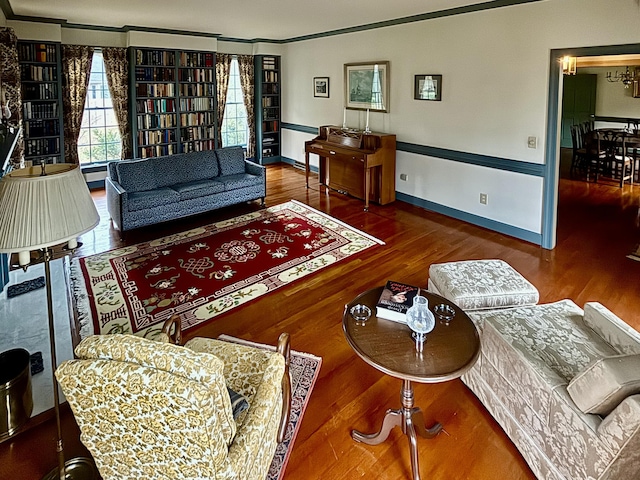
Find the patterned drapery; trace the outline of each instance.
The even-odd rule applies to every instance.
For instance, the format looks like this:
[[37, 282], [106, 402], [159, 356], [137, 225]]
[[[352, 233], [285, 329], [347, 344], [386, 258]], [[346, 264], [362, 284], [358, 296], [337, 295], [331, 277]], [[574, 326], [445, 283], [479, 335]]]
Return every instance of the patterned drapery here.
[[[9, 127], [17, 128], [22, 127], [22, 110], [20, 70], [18, 57], [17, 42], [17, 38], [12, 27], [0, 27], [0, 80], [1, 84], [0, 95], [0, 102], [7, 105], [12, 115], [6, 120]], [[13, 168], [20, 168], [23, 164], [24, 144], [23, 140], [19, 139], [15, 147], [11, 157], [11, 164]]]
[[69, 45], [62, 45], [62, 89], [64, 117], [64, 134], [65, 162], [79, 164], [78, 149], [78, 139], [80, 132], [89, 80], [94, 48], [89, 46]]
[[122, 159], [133, 159], [131, 126], [130, 126], [128, 110], [129, 105], [128, 86], [128, 70], [129, 66], [126, 48], [116, 47], [104, 47], [102, 50], [107, 80], [112, 100], [113, 106], [122, 140]]
[[244, 104], [247, 112], [247, 122], [249, 129], [249, 138], [247, 144], [247, 158], [254, 158], [255, 152], [255, 124], [256, 126], [254, 99], [254, 86], [255, 82], [254, 75], [254, 56], [250, 55], [237, 55]]
[[230, 67], [232, 59], [232, 55], [228, 54], [216, 53], [216, 60], [217, 104], [217, 134], [218, 148], [222, 147], [222, 126], [226, 104], [226, 100], [230, 74]]

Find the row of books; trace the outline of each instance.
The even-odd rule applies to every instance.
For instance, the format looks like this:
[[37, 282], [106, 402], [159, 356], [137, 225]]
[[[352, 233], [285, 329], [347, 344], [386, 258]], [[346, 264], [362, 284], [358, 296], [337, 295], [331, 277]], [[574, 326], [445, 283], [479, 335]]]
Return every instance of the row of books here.
[[60, 153], [60, 138], [48, 138], [46, 139], [35, 139], [25, 140], [24, 144], [25, 150], [25, 156], [29, 157], [41, 155], [47, 155]]
[[263, 108], [270, 107], [278, 107], [279, 105], [279, 101], [278, 97], [263, 97], [262, 100], [262, 104]]
[[214, 84], [206, 83], [193, 83], [189, 84], [180, 84], [180, 96], [209, 96], [213, 97], [215, 94], [215, 89]]
[[28, 65], [21, 65], [21, 76], [22, 80], [27, 81], [57, 81], [57, 68], [52, 66]]
[[262, 124], [263, 128], [263, 132], [277, 132], [279, 128], [279, 122], [278, 120], [274, 120], [272, 121], [263, 121]]
[[215, 134], [215, 129], [212, 127], [187, 127], [181, 129], [181, 141], [206, 140], [213, 139]]
[[174, 66], [175, 64], [175, 52], [164, 50], [146, 50], [136, 49], [136, 65]]
[[180, 110], [184, 111], [188, 110], [195, 111], [206, 111], [211, 110], [212, 106], [212, 99], [208, 97], [198, 97], [194, 98], [180, 98]]
[[171, 128], [176, 127], [176, 116], [173, 114], [150, 114], [146, 115], [137, 115], [137, 130], [148, 129], [167, 128]]
[[176, 134], [175, 130], [171, 129], [166, 129], [164, 130], [153, 130], [139, 131], [137, 136], [139, 145], [144, 145], [167, 144], [176, 142]]
[[175, 99], [159, 99], [157, 100], [149, 99], [146, 100], [137, 100], [136, 105], [137, 113], [159, 113], [175, 112]]
[[263, 81], [266, 82], [277, 82], [278, 80], [278, 72], [276, 71], [264, 71], [263, 74]]
[[58, 117], [58, 103], [36, 103], [28, 101], [24, 101], [23, 104], [23, 115], [25, 120], [38, 119], [52, 119]]
[[279, 92], [279, 84], [264, 84], [263, 87], [263, 94], [266, 95], [277, 95]]
[[18, 46], [18, 53], [20, 61], [45, 62], [56, 62], [56, 45], [39, 43], [34, 44], [20, 43]]
[[175, 82], [175, 70], [171, 68], [138, 67], [135, 67], [135, 77], [136, 81], [154, 81]]
[[180, 52], [180, 66], [205, 67], [213, 67], [215, 62], [215, 58], [213, 53], [205, 52]]
[[53, 100], [57, 99], [57, 85], [54, 83], [44, 83], [40, 84], [23, 84], [23, 98], [26, 100]]
[[274, 57], [264, 57], [263, 60], [263, 64], [262, 66], [264, 70], [273, 70], [277, 69], [277, 59]]
[[180, 122], [182, 126], [203, 125], [203, 124], [210, 125], [214, 124], [215, 119], [213, 112], [193, 112], [189, 113], [180, 113]]
[[188, 142], [183, 144], [183, 148], [182, 149], [184, 153], [195, 151], [204, 151], [211, 150], [215, 149], [215, 144], [214, 140], [210, 139], [211, 140], [197, 140]]
[[136, 83], [136, 95], [139, 97], [171, 97], [175, 96], [175, 84], [171, 83], [151, 83], [147, 84], [143, 83]]
[[213, 69], [182, 68], [179, 70], [178, 77], [179, 81], [186, 82], [215, 82], [215, 74]]
[[140, 158], [147, 158], [171, 155], [177, 152], [177, 146], [174, 144], [167, 145], [159, 145], [140, 147], [138, 149]]
[[59, 121], [55, 119], [53, 120], [32, 120], [24, 122], [24, 127], [25, 135], [29, 137], [39, 137], [59, 135], [60, 131]]

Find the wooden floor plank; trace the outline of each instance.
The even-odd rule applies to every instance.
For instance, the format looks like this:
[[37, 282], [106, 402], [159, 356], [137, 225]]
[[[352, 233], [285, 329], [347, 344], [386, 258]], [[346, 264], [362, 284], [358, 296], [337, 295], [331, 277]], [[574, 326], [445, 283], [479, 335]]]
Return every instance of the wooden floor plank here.
[[[558, 245], [553, 251], [398, 201], [388, 206], [371, 205], [369, 213], [363, 212], [362, 202], [317, 186], [313, 177], [311, 189], [304, 188], [304, 173], [287, 165], [268, 166], [268, 206], [295, 199], [321, 210], [384, 241], [387, 245], [376, 247], [243, 306], [206, 325], [185, 332], [186, 340], [195, 336], [215, 337], [223, 333], [259, 342], [274, 343], [282, 330], [291, 333], [292, 348], [323, 356], [323, 366], [292, 451], [285, 480], [372, 478], [390, 480], [410, 478], [410, 463], [407, 439], [397, 428], [386, 443], [375, 447], [356, 443], [349, 437], [352, 427], [369, 432], [378, 429], [386, 408], [399, 408], [400, 381], [384, 375], [361, 361], [346, 343], [340, 323], [344, 306], [362, 291], [393, 279], [426, 287], [430, 263], [477, 258], [500, 258], [510, 263], [539, 289], [542, 303], [569, 297], [582, 306], [585, 301], [598, 300], [639, 330], [640, 264], [625, 257], [640, 241], [640, 187], [587, 184], [580, 180], [561, 179], [560, 186]], [[419, 439], [419, 450], [423, 479], [490, 479], [531, 480], [535, 478], [514, 446], [477, 399], [458, 379], [444, 384], [415, 386], [416, 405], [424, 409], [426, 422], [441, 420], [446, 431], [432, 440]], [[0, 444], [0, 479], [37, 480], [55, 464], [54, 424], [49, 422]], [[130, 233], [121, 241], [107, 218], [104, 191], [92, 193], [102, 218], [100, 225], [82, 238], [81, 256], [143, 241], [255, 210], [256, 204], [222, 209], [212, 213]], [[66, 413], [64, 427], [68, 456], [83, 453], [73, 417]]]

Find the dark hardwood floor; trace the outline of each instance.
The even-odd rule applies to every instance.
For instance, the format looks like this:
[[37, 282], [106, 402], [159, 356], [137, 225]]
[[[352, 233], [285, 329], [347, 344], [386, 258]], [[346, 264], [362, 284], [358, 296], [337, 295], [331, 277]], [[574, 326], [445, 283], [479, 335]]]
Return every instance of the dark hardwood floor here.
[[[582, 306], [587, 301], [599, 301], [640, 331], [640, 263], [625, 257], [640, 241], [640, 186], [619, 188], [613, 184], [589, 184], [579, 180], [561, 179], [560, 184], [558, 243], [552, 252], [535, 245], [399, 202], [383, 207], [372, 205], [368, 214], [362, 211], [362, 202], [318, 187], [315, 183], [308, 191], [304, 186], [304, 173], [286, 165], [268, 166], [268, 206], [292, 199], [300, 200], [387, 242], [385, 246], [373, 248], [287, 287], [278, 290], [198, 328], [185, 332], [186, 339], [196, 336], [217, 337], [221, 332], [263, 343], [274, 343], [282, 330], [291, 333], [292, 348], [323, 356], [322, 370], [298, 433], [284, 478], [290, 480], [371, 478], [392, 480], [409, 478], [411, 470], [407, 438], [397, 428], [382, 446], [357, 445], [350, 437], [352, 427], [364, 431], [376, 431], [386, 409], [400, 407], [400, 381], [381, 374], [358, 358], [345, 341], [341, 325], [343, 306], [364, 290], [393, 279], [425, 287], [430, 263], [467, 259], [500, 258], [510, 263], [539, 289], [543, 303], [569, 298]], [[535, 478], [510, 440], [474, 396], [459, 380], [439, 384], [415, 386], [416, 404], [423, 409], [427, 423], [437, 419], [445, 428], [435, 439], [418, 441], [423, 479], [490, 479], [531, 480]], [[36, 480], [55, 465], [55, 427], [51, 420], [0, 445], [0, 479]], [[142, 241], [255, 209], [257, 205], [244, 205], [133, 233], [122, 242], [109, 224], [104, 191], [92, 193], [103, 219], [98, 227], [84, 236], [80, 256]], [[67, 457], [84, 453], [72, 415], [63, 415]]]

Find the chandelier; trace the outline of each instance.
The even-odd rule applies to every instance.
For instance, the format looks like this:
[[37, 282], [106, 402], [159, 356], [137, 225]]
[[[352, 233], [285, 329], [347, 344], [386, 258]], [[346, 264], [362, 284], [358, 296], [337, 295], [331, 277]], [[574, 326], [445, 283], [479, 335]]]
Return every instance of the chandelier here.
[[616, 70], [615, 74], [610, 73], [612, 72], [607, 72], [606, 77], [607, 81], [612, 82], [622, 82], [626, 88], [630, 88], [633, 82], [635, 75], [631, 73], [629, 68], [627, 65], [626, 71], [621, 73]]

